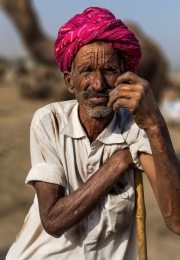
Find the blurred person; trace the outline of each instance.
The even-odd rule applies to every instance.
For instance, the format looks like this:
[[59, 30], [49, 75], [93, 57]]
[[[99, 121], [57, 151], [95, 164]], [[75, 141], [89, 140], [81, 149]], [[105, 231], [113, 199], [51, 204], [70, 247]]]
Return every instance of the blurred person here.
[[34, 202], [25, 220], [23, 227], [9, 251], [6, 259], [20, 260], [31, 259], [95, 259], [111, 260], [122, 259], [131, 260], [138, 259], [134, 208], [135, 204], [135, 198], [133, 170], [137, 167], [145, 171], [152, 187], [167, 227], [175, 233], [180, 234], [180, 212], [179, 201], [180, 179], [180, 165], [174, 152], [166, 125], [153, 96], [149, 83], [136, 75], [141, 55], [140, 45], [134, 35], [121, 20], [115, 18], [111, 12], [103, 8], [91, 7], [76, 15], [60, 28], [54, 47], [54, 52], [59, 68], [64, 74], [64, 79], [69, 91], [75, 94], [76, 100], [61, 102], [50, 104], [40, 109], [35, 113], [31, 126], [31, 153], [32, 167], [26, 179], [26, 184], [32, 186], [36, 191]]
[[177, 91], [172, 89], [168, 89], [164, 94], [164, 96], [160, 106], [161, 111], [165, 119], [168, 124], [179, 125], [180, 123], [180, 99], [179, 95]]

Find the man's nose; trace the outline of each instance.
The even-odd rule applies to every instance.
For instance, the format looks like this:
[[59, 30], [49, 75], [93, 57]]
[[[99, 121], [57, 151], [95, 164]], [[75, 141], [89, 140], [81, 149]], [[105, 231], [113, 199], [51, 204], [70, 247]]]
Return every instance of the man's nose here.
[[106, 79], [102, 72], [100, 70], [96, 70], [98, 71], [95, 71], [94, 78], [92, 84], [93, 82], [92, 86], [95, 90], [100, 91], [104, 89], [105, 87], [106, 89], [107, 82], [106, 84]]

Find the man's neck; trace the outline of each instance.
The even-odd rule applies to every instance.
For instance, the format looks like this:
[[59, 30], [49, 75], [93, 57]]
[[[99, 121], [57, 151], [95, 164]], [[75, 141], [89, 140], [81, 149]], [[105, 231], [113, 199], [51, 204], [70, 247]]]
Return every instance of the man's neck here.
[[94, 141], [105, 128], [109, 123], [113, 117], [114, 113], [114, 112], [105, 117], [92, 117], [86, 113], [86, 111], [79, 106], [79, 118], [82, 125], [86, 132], [88, 138], [89, 138], [91, 144]]

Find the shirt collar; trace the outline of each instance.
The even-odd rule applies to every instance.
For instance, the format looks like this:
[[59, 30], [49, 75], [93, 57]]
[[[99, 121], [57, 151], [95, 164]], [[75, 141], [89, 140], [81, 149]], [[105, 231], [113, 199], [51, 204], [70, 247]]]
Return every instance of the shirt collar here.
[[[105, 144], [121, 143], [125, 142], [125, 141], [122, 136], [121, 131], [122, 133], [122, 119], [121, 112], [120, 110], [117, 112], [115, 112], [113, 117], [109, 124], [107, 126], [96, 139]], [[87, 136], [80, 122], [78, 114], [78, 103], [76, 103], [74, 107], [73, 107], [69, 116], [68, 122], [61, 132], [63, 134], [69, 136], [73, 138], [78, 138], [87, 137]]]
[[85, 131], [82, 126], [79, 119], [78, 112], [78, 103], [76, 103], [74, 107], [72, 109], [69, 116], [68, 121], [68, 122], [62, 130], [61, 133], [65, 135], [69, 136], [73, 138], [79, 138], [86, 137], [86, 135]]
[[111, 121], [107, 126], [97, 138], [97, 140], [98, 140], [105, 144], [122, 143], [126, 142], [125, 141], [121, 133], [122, 131], [122, 121], [121, 114], [120, 110], [117, 112], [115, 112], [113, 117]]

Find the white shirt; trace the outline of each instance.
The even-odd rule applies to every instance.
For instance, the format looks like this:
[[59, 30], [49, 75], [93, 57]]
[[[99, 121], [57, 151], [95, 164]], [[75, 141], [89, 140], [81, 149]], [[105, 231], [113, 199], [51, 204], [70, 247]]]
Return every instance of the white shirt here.
[[[33, 181], [41, 181], [62, 185], [65, 189], [65, 194], [68, 195], [81, 186], [93, 173], [97, 171], [104, 162], [117, 150], [129, 147], [134, 161], [139, 168], [141, 168], [138, 158], [138, 152], [142, 151], [147, 153], [151, 153], [150, 146], [145, 132], [137, 127], [130, 114], [126, 109], [120, 109], [115, 113], [113, 118], [109, 124], [97, 138], [94, 142], [90, 143], [82, 126], [79, 120], [78, 113], [78, 105], [76, 100], [50, 104], [40, 109], [36, 112], [31, 125], [31, 151], [32, 167], [26, 179], [27, 184], [33, 186]], [[66, 232], [59, 238], [55, 238], [46, 233], [42, 226], [39, 214], [38, 201], [36, 195], [32, 206], [26, 218], [23, 226], [14, 243], [10, 249], [7, 256], [6, 260], [39, 260], [43, 259], [56, 260], [76, 259], [81, 260], [134, 260], [138, 259], [137, 253], [136, 230], [134, 212], [135, 197], [134, 190], [133, 171], [131, 170], [126, 173], [124, 178], [120, 179], [120, 184], [115, 187], [117, 194], [108, 194], [105, 198], [89, 216]]]

